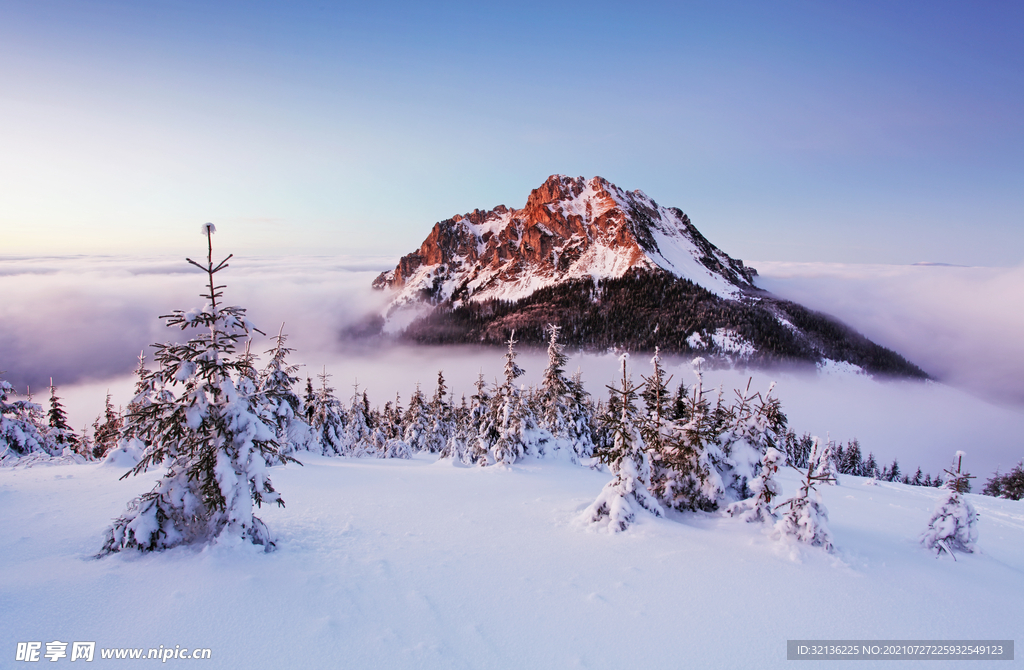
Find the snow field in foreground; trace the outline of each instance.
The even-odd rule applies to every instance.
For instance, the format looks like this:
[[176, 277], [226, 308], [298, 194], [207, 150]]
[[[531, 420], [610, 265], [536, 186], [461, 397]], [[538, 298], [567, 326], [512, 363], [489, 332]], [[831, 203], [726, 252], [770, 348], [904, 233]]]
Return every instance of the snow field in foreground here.
[[[93, 559], [105, 528], [133, 496], [150, 489], [159, 472], [118, 481], [122, 469], [97, 464], [0, 469], [0, 533], [6, 539], [0, 552], [0, 623], [7, 636], [0, 658], [12, 661], [17, 641], [97, 641], [97, 647], [210, 647], [216, 668], [350, 667], [355, 668], [742, 668], [786, 666], [786, 639], [1014, 639], [1024, 627], [1024, 503], [969, 495], [981, 516], [977, 554], [937, 558], [916, 544], [942, 491], [842, 476], [840, 486], [822, 488], [838, 553], [774, 541], [758, 527], [716, 515], [674, 514], [663, 520], [645, 515], [626, 533], [608, 534], [580, 525], [577, 518], [609, 479], [609, 474], [556, 462], [531, 461], [508, 468], [459, 468], [423, 455], [408, 461], [304, 456], [305, 466], [275, 467], [271, 477], [288, 505], [285, 509], [264, 507], [260, 514], [278, 540], [278, 550], [270, 554], [245, 544]], [[784, 498], [796, 493], [797, 474], [781, 474]], [[1011, 667], [1004, 662], [974, 662], [970, 667]], [[954, 662], [931, 662], [928, 667], [954, 667]]]

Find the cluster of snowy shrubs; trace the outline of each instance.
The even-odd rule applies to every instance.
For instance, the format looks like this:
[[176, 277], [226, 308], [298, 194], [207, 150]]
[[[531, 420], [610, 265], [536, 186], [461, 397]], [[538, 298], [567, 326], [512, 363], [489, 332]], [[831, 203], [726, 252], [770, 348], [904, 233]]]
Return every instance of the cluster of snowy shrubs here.
[[[641, 508], [659, 517], [668, 509], [683, 511], [713, 511], [721, 509], [745, 521], [772, 524], [777, 537], [789, 537], [830, 550], [832, 545], [827, 523], [827, 513], [815, 488], [818, 483], [835, 483], [830, 446], [814, 438], [804, 460], [804, 482], [796, 495], [781, 503], [775, 499], [782, 493], [774, 477], [782, 464], [794, 465], [785, 450], [787, 419], [770, 387], [766, 394], [737, 389], [727, 402], [721, 388], [709, 391], [703, 387], [702, 358], [693, 360], [697, 381], [693, 386], [680, 385], [678, 393], [670, 395], [657, 352], [652, 360], [652, 374], [640, 385], [634, 385], [627, 370], [627, 356], [621, 358], [621, 381], [611, 391], [608, 410], [597, 418], [606, 428], [606, 436], [594, 454], [609, 467], [614, 477], [584, 514], [587, 520], [615, 531], [627, 529]], [[642, 396], [644, 409], [638, 406]]]
[[[213, 264], [211, 223], [204, 225], [210, 255], [205, 265], [188, 260], [209, 275], [205, 307], [164, 317], [168, 326], [191, 334], [185, 342], [156, 345], [156, 370], [148, 370], [140, 355], [135, 395], [124, 416], [113, 410], [108, 396], [104, 415], [96, 421], [92, 442], [71, 432], [52, 386], [49, 421], [44, 426], [41, 408], [31, 401], [10, 400], [11, 386], [0, 380], [0, 434], [6, 458], [38, 453], [54, 456], [99, 458], [133, 467], [126, 476], [162, 466], [166, 472], [151, 491], [135, 499], [107, 531], [101, 554], [129, 549], [146, 551], [227, 539], [274, 547], [271, 534], [253, 511], [264, 503], [285, 504], [271, 483], [267, 469], [310, 452], [332, 456], [405, 458], [422, 451], [464, 465], [510, 465], [525, 458], [558, 457], [595, 468], [604, 463], [613, 477], [583, 514], [584, 521], [616, 531], [626, 530], [642, 510], [659, 516], [668, 511], [724, 511], [737, 519], [771, 525], [775, 537], [789, 537], [830, 550], [833, 545], [817, 484], [836, 484], [836, 471], [868, 475], [855, 440], [845, 448], [807, 436], [797, 439], [770, 387], [766, 394], [737, 389], [729, 400], [721, 389], [704, 389], [702, 359], [694, 359], [695, 385], [680, 384], [673, 394], [656, 351], [650, 376], [634, 385], [622, 356], [620, 377], [606, 402], [593, 402], [578, 373], [568, 378], [558, 327], [549, 326], [548, 363], [539, 387], [528, 389], [516, 382], [524, 371], [516, 364], [515, 337], [509, 338], [502, 380], [488, 386], [481, 374], [472, 397], [456, 403], [440, 371], [434, 393], [428, 398], [417, 388], [404, 410], [398, 397], [377, 410], [357, 385], [347, 407], [335, 396], [325, 369], [316, 387], [308, 377], [302, 397], [295, 390], [299, 380], [282, 327], [262, 369], [250, 349], [255, 329], [240, 306], [225, 306], [215, 278], [232, 256]], [[968, 481], [957, 468], [947, 481], [950, 494], [933, 519], [924, 545], [942, 551], [971, 550], [976, 515], [962, 496]], [[801, 470], [802, 482], [796, 495], [782, 502], [775, 474], [784, 464]]]
[[[44, 414], [42, 406], [32, 401], [31, 395], [25, 400], [14, 400], [14, 388], [6, 381], [0, 378], [0, 452], [0, 462], [16, 462], [27, 456], [57, 457], [74, 462], [82, 462], [93, 458], [93, 441], [78, 435], [68, 424], [67, 415], [52, 383], [50, 387], [50, 410]], [[107, 398], [108, 418], [120, 419]], [[106, 438], [108, 433], [97, 430], [97, 435]]]

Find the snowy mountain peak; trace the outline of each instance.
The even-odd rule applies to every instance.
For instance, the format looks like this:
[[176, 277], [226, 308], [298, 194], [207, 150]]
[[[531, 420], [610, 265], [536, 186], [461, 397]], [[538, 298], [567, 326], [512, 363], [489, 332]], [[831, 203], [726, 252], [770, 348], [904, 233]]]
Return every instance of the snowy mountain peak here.
[[662, 207], [639, 190], [625, 191], [601, 177], [588, 178], [553, 175], [531, 192], [523, 209], [510, 209], [502, 205], [487, 211], [478, 210], [436, 223], [418, 250], [402, 258], [394, 270], [380, 274], [373, 286], [397, 290], [388, 310], [426, 303], [521, 299], [544, 287], [583, 277], [598, 279], [622, 277], [630, 268], [662, 269], [677, 277], [688, 279], [723, 298], [736, 299], [753, 288], [754, 271], [724, 253], [704, 238], [680, 209]]

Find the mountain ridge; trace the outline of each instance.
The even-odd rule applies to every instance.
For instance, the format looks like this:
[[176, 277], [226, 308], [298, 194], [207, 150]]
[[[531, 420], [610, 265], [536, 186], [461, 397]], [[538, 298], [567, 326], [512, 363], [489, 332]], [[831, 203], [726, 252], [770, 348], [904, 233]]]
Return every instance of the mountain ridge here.
[[477, 210], [436, 223], [418, 250], [403, 257], [396, 268], [377, 277], [373, 286], [400, 290], [391, 307], [418, 301], [425, 293], [436, 301], [453, 300], [519, 299], [544, 286], [589, 275], [596, 278], [618, 277], [634, 266], [665, 269], [679, 276], [689, 278], [726, 298], [753, 289], [753, 271], [712, 245], [679, 209], [662, 207], [640, 191], [624, 191], [599, 176], [589, 179], [553, 175], [531, 193], [524, 207], [518, 210], [501, 205], [486, 211]]
[[603, 179], [553, 175], [532, 192], [521, 210], [500, 205], [487, 211], [477, 210], [435, 223], [419, 249], [403, 257], [393, 270], [379, 274], [372, 286], [394, 292], [380, 319], [381, 330], [405, 340], [434, 343], [500, 343], [514, 331], [522, 342], [542, 344], [547, 323], [560, 324], [566, 344], [590, 348], [654, 349], [706, 355], [733, 363], [797, 361], [827, 364], [829, 360], [855, 365], [867, 372], [924, 378], [928, 375], [898, 354], [876, 344], [834, 318], [781, 299], [755, 285], [756, 270], [729, 256], [705, 238], [679, 208], [661, 206], [641, 191], [626, 191]]

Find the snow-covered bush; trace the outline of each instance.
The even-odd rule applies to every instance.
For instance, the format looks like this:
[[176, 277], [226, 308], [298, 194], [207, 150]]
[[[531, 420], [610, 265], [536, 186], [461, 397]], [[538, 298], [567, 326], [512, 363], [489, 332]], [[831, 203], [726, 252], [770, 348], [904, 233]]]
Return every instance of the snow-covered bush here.
[[212, 223], [203, 226], [210, 247], [207, 266], [188, 260], [207, 273], [209, 281], [206, 307], [185, 312], [178, 310], [166, 318], [168, 326], [197, 331], [187, 342], [157, 345], [155, 358], [160, 368], [148, 375], [153, 387], [182, 388], [177, 396], [160, 395], [132, 416], [131, 426], [149, 445], [139, 463], [129, 472], [136, 474], [164, 462], [168, 468], [153, 490], [135, 499], [107, 531], [101, 555], [129, 549], [143, 551], [161, 550], [184, 544], [208, 543], [217, 540], [248, 541], [271, 549], [274, 545], [267, 527], [253, 513], [253, 505], [272, 502], [283, 506], [283, 501], [270, 483], [267, 464], [280, 458], [273, 430], [250, 410], [251, 398], [238, 391], [254, 373], [248, 357], [236, 354], [236, 344], [254, 330], [241, 307], [218, 304], [222, 294], [213, 277], [227, 266], [228, 257], [215, 266], [212, 261]]
[[771, 501], [781, 493], [781, 488], [774, 478], [779, 466], [784, 460], [783, 455], [773, 447], [768, 447], [761, 459], [761, 467], [758, 475], [749, 486], [753, 497], [732, 503], [725, 510], [731, 516], [738, 517], [747, 522], [774, 522], [778, 518]]
[[938, 555], [945, 551], [952, 556], [954, 551], [973, 553], [977, 539], [977, 525], [978, 515], [970, 501], [964, 495], [969, 489], [970, 475], [962, 470], [963, 451], [956, 452], [955, 471], [951, 468], [945, 471], [948, 476], [944, 483], [945, 495], [933, 513], [926, 530], [922, 535], [920, 541], [925, 548], [935, 550]]
[[814, 437], [805, 477], [797, 494], [777, 507], [789, 507], [781, 518], [774, 524], [776, 538], [792, 537], [799, 541], [831, 551], [832, 545], [831, 533], [828, 527], [828, 513], [822, 501], [820, 493], [815, 488], [817, 483], [827, 482], [829, 475], [823, 473], [823, 461], [827, 456], [827, 450], [820, 448], [820, 440]]
[[781, 409], [781, 403], [773, 394], [775, 383], [770, 384], [764, 396], [760, 392], [750, 393], [751, 378], [743, 392], [736, 388], [734, 403], [722, 411], [722, 431], [718, 440], [725, 457], [722, 462], [722, 477], [725, 484], [725, 503], [745, 499], [751, 494], [749, 483], [757, 474], [763, 455], [768, 448], [778, 448], [782, 444], [786, 430], [787, 418]]
[[11, 398], [14, 390], [11, 384], [0, 378], [0, 459], [16, 458], [35, 452], [49, 453], [45, 440], [32, 416], [41, 412], [41, 407], [30, 400], [15, 400]]

